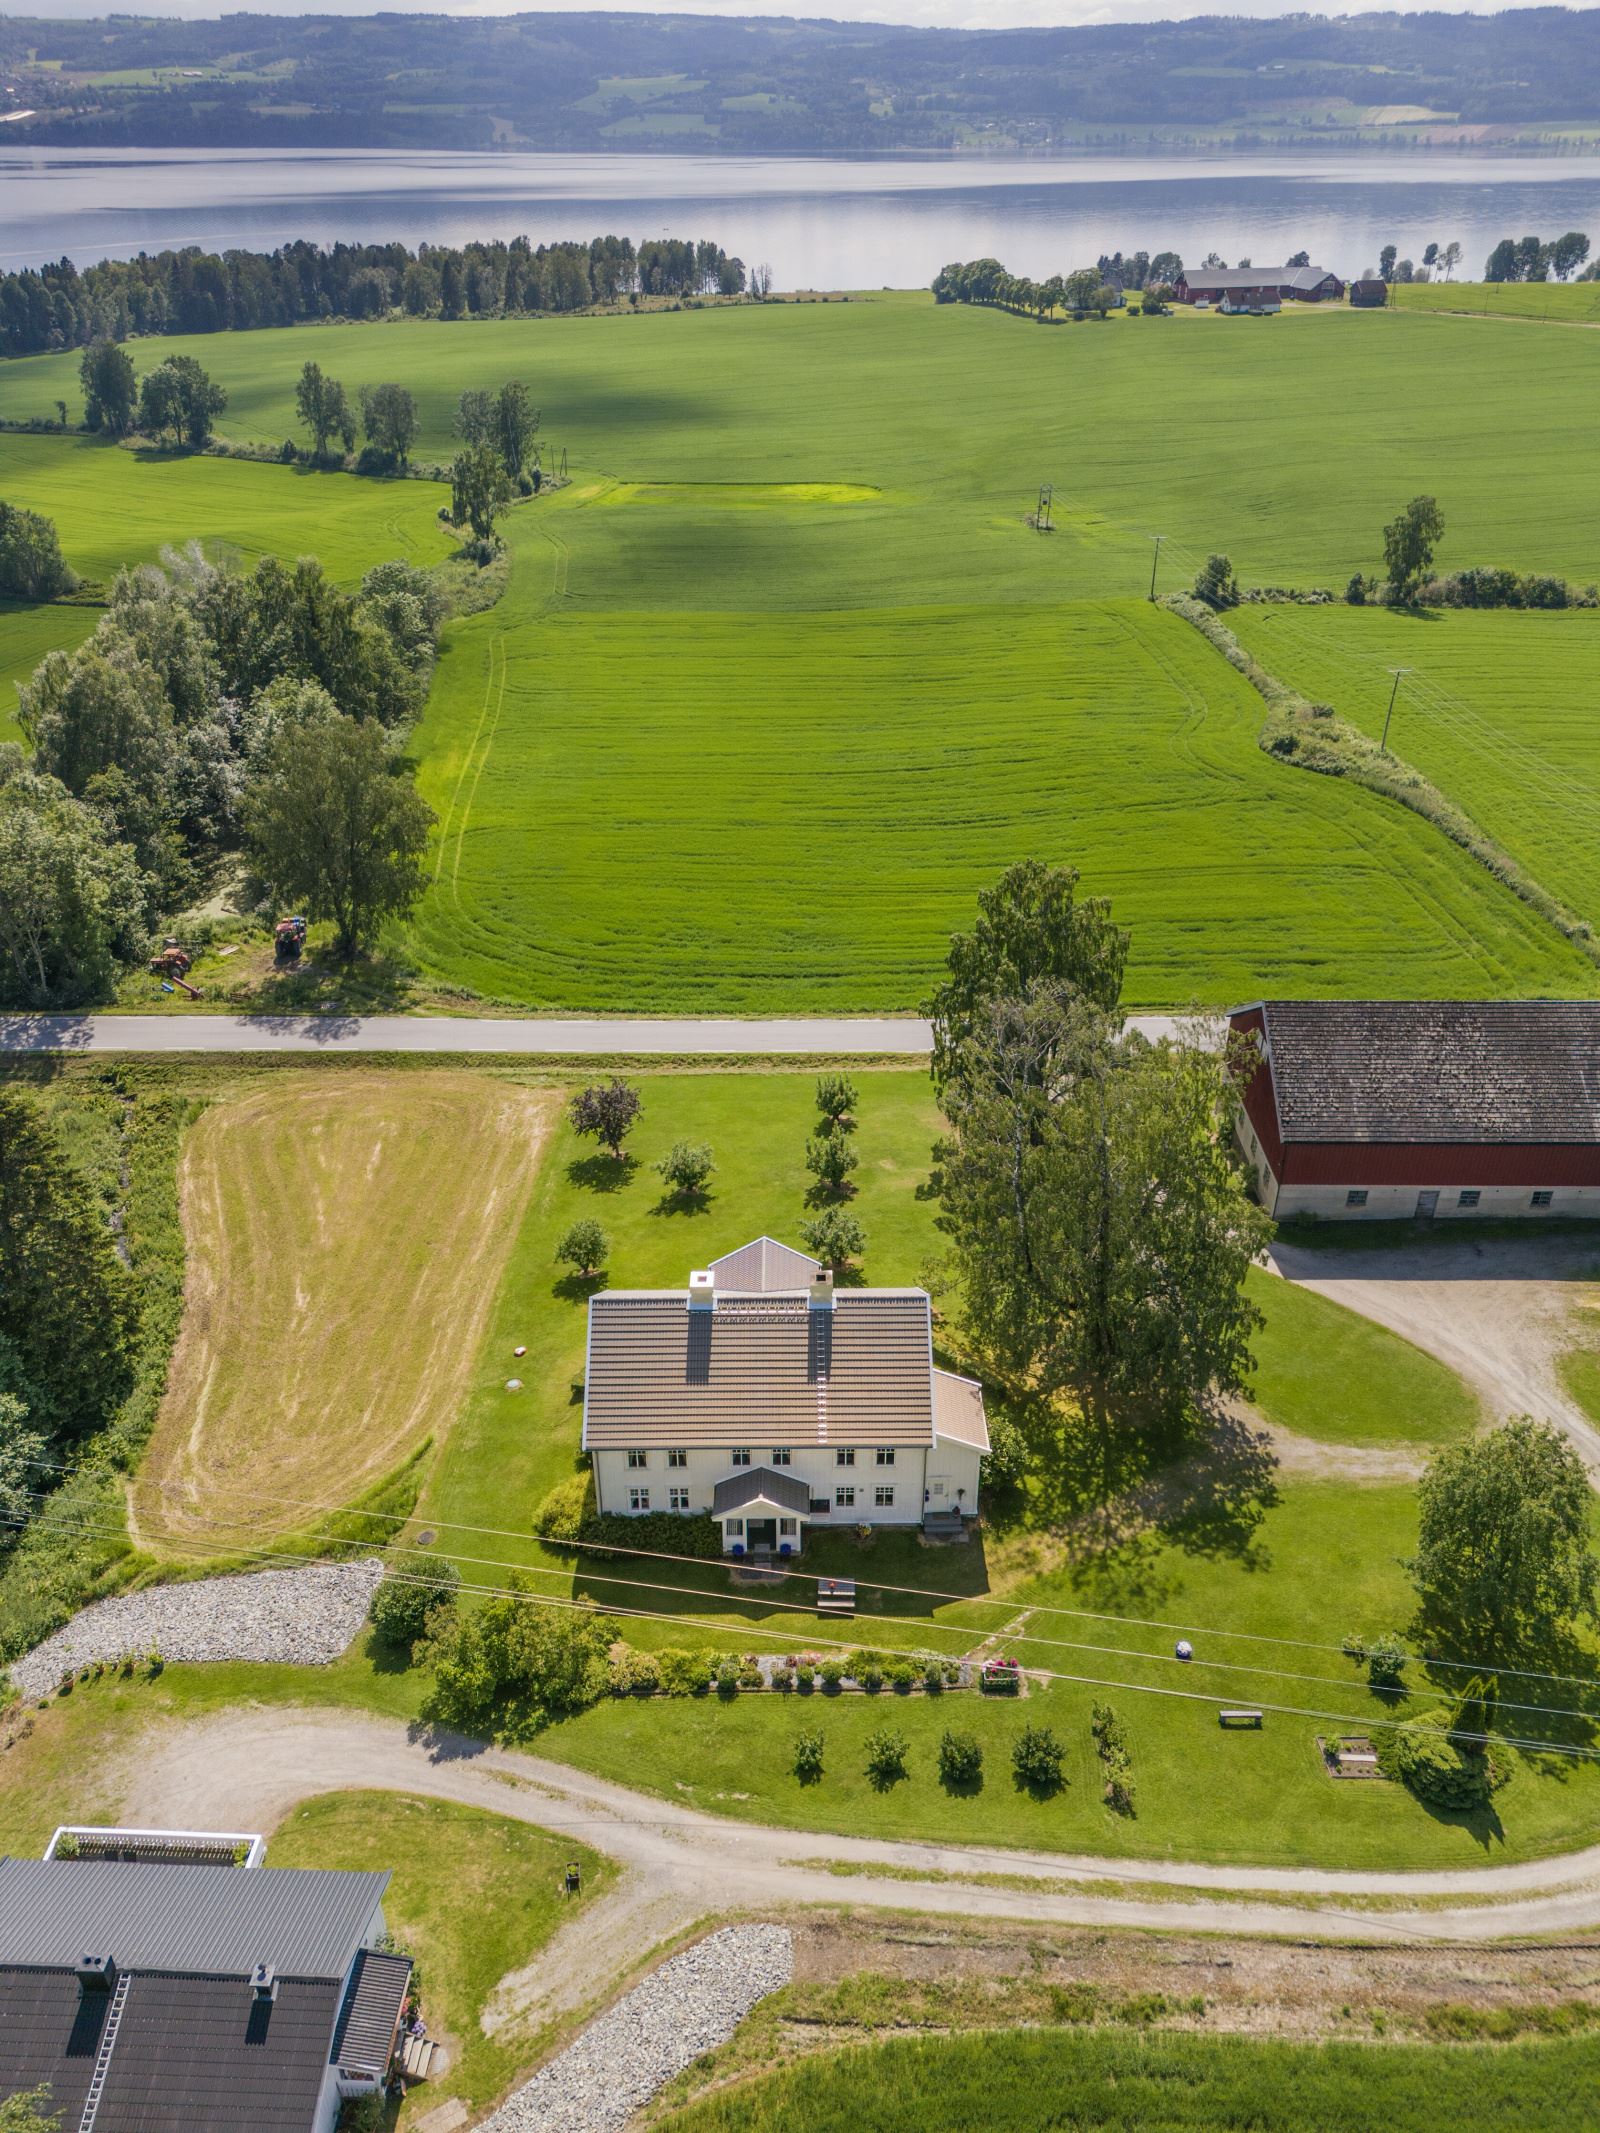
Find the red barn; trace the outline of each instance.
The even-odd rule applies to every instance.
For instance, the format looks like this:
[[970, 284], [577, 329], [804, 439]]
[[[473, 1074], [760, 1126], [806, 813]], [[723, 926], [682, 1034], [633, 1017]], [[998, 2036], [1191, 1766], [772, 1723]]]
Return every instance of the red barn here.
[[1239, 1136], [1268, 1210], [1279, 1217], [1600, 1216], [1600, 1001], [1418, 1002], [1267, 1001], [1239, 1009], [1230, 1017], [1234, 1032], [1255, 1036], [1260, 1058], [1244, 1090]]

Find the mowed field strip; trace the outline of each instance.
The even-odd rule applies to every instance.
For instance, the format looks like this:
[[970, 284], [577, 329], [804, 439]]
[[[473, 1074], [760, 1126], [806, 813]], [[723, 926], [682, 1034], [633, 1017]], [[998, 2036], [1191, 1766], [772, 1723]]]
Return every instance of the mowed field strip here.
[[490, 1308], [529, 1200], [555, 1097], [475, 1074], [373, 1072], [271, 1087], [208, 1107], [188, 1134], [179, 1172], [188, 1259], [184, 1319], [154, 1437], [132, 1492], [131, 1523], [141, 1543], [161, 1554], [251, 1544], [317, 1521], [288, 1499], [347, 1502], [392, 1471], [426, 1439], [448, 1431], [467, 1384]]

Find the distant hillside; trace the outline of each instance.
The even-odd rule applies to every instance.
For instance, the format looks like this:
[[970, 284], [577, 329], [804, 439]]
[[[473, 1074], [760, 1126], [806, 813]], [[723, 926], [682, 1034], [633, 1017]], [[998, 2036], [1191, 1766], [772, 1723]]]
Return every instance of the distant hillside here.
[[1600, 147], [1600, 9], [1527, 8], [1494, 16], [1369, 14], [1351, 18], [1234, 19], [996, 32], [955, 32], [798, 20], [578, 13], [501, 18], [228, 16], [219, 21], [0, 19], [0, 111], [32, 111], [0, 130], [0, 141], [136, 145], [283, 145], [757, 152], [988, 151], [1068, 152], [1088, 148], [1460, 146]]

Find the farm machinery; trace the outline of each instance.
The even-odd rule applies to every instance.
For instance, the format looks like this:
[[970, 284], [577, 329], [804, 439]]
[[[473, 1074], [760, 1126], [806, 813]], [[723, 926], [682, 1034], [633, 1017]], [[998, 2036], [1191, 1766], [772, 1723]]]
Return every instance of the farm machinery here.
[[193, 964], [193, 955], [172, 937], [167, 937], [160, 952], [149, 961], [149, 971], [162, 980], [164, 988], [180, 990], [192, 998], [199, 999], [201, 995], [199, 989], [188, 982], [187, 975]]
[[283, 917], [276, 925], [274, 935], [274, 961], [280, 965], [298, 962], [305, 945], [307, 934], [307, 920], [303, 915]]

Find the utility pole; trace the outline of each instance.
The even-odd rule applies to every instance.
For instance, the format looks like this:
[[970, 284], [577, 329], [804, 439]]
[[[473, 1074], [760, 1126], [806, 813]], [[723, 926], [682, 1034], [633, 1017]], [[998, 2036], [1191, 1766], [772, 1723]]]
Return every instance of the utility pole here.
[[1387, 745], [1389, 730], [1398, 690], [1399, 679], [1411, 670], [1404, 667], [1398, 667], [1390, 670], [1393, 676], [1391, 695], [1386, 713], [1380, 751], [1387, 754]]
[[1154, 602], [1160, 551], [1163, 539], [1162, 535], [1158, 534], [1152, 537], [1154, 542], [1154, 550], [1148, 599]]

